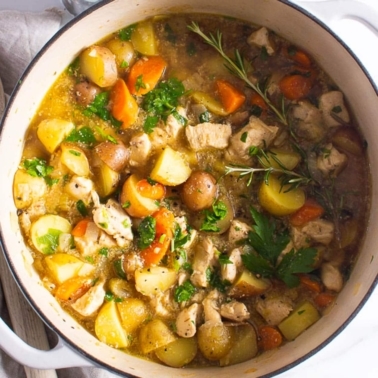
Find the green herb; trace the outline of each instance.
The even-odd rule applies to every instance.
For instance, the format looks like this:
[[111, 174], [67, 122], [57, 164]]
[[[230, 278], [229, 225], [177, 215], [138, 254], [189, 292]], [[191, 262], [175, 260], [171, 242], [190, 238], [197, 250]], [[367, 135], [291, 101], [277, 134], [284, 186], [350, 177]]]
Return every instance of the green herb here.
[[173, 110], [171, 113], [174, 117], [181, 125], [186, 126], [188, 122], [187, 118], [183, 117], [177, 110]]
[[212, 287], [216, 289], [222, 293], [225, 293], [231, 284], [228, 280], [222, 280], [220, 276], [216, 271], [212, 271], [211, 269], [208, 269], [207, 273], [207, 277], [209, 282]]
[[115, 271], [118, 276], [123, 279], [126, 279], [126, 274], [123, 267], [123, 263], [122, 259], [116, 259], [118, 260], [114, 260], [113, 264], [114, 268]]
[[115, 296], [113, 293], [108, 291], [109, 292], [106, 292], [105, 296], [105, 300], [108, 302], [114, 301], [114, 302], [118, 303], [123, 301], [123, 299]]
[[48, 255], [51, 254], [55, 253], [59, 245], [59, 237], [62, 233], [62, 231], [55, 229], [48, 229], [48, 233], [44, 235], [37, 238], [37, 243], [42, 246], [41, 249], [43, 253]]
[[186, 244], [190, 239], [190, 229], [185, 235], [183, 232], [180, 226], [176, 222], [176, 225], [174, 231], [173, 239], [171, 245], [171, 251], [174, 251], [179, 248]]
[[244, 144], [247, 140], [248, 134], [247, 132], [243, 132], [240, 138], [240, 139]]
[[67, 71], [67, 73], [71, 76], [75, 76], [77, 75], [80, 68], [80, 58], [78, 57], [68, 66]]
[[203, 211], [204, 217], [205, 215], [204, 220], [200, 228], [201, 231], [213, 232], [217, 232], [221, 229], [217, 226], [217, 222], [224, 219], [226, 216], [228, 211], [227, 207], [224, 202], [223, 202], [219, 200], [215, 202], [214, 202], [211, 208], [212, 209], [206, 209]]
[[92, 256], [86, 256], [85, 259], [87, 261], [91, 264], [94, 264], [94, 260]]
[[234, 263], [230, 260], [228, 255], [226, 254], [221, 254], [218, 256], [219, 262], [222, 265], [232, 264]]
[[143, 80], [143, 75], [139, 75], [136, 80], [135, 87], [136, 91], [138, 92], [141, 88], [145, 89], [146, 87], [146, 85]]
[[269, 55], [265, 46], [262, 46], [260, 53], [260, 59], [264, 61], [266, 61], [269, 57]]
[[86, 127], [82, 127], [79, 129], [74, 129], [68, 136], [65, 140], [69, 142], [77, 142], [82, 143], [88, 146], [92, 146], [96, 143], [96, 139], [92, 130], [90, 127], [84, 126]]
[[114, 127], [118, 129], [122, 124], [122, 122], [115, 119], [112, 115], [108, 109], [109, 99], [109, 92], [101, 92], [95, 96], [95, 100], [84, 109], [83, 114], [87, 116], [97, 115], [97, 116], [105, 121], [109, 121]]
[[251, 213], [255, 223], [253, 230], [248, 233], [247, 243], [254, 248], [254, 252], [247, 253], [242, 255], [242, 259], [245, 266], [250, 271], [263, 277], [276, 277], [282, 280], [288, 287], [294, 287], [298, 285], [300, 281], [296, 274], [310, 272], [314, 269], [313, 265], [318, 251], [314, 248], [302, 248], [297, 251], [292, 250], [283, 256], [281, 262], [277, 265], [278, 258], [289, 242], [290, 238], [287, 230], [276, 232], [276, 224], [273, 220], [271, 221], [265, 216], [253, 208], [251, 208]]
[[231, 73], [243, 80], [246, 85], [258, 93], [262, 97], [269, 107], [276, 115], [281, 122], [285, 125], [289, 125], [287, 117], [287, 113], [284, 107], [284, 103], [282, 103], [282, 109], [278, 109], [269, 99], [267, 93], [267, 86], [259, 83], [257, 84], [252, 83], [249, 78], [244, 61], [240, 53], [236, 48], [235, 53], [235, 58], [231, 59], [224, 51], [222, 45], [222, 33], [218, 30], [216, 35], [210, 34], [208, 35], [204, 34], [197, 23], [193, 22], [188, 28], [195, 33], [202, 37], [206, 43], [213, 47], [221, 56], [224, 60], [226, 66]]
[[99, 251], [98, 253], [101, 255], [102, 255], [106, 257], [108, 257], [108, 255], [109, 249], [105, 247], [102, 247]]
[[342, 112], [342, 110], [341, 106], [336, 106], [332, 108], [332, 112], [337, 113], [335, 114]]
[[148, 183], [152, 186], [156, 185], [157, 183], [158, 182], [152, 179], [152, 178], [148, 176], [146, 180], [147, 180]]
[[199, 118], [199, 122], [201, 123], [205, 123], [210, 121], [210, 114], [206, 109], [206, 111], [200, 114]]
[[147, 113], [147, 117], [143, 128], [146, 133], [151, 133], [159, 120], [161, 119], [165, 120], [168, 116], [168, 115], [173, 113], [178, 105], [180, 97], [185, 93], [185, 89], [181, 81], [175, 78], [171, 78], [167, 80], [160, 82], [156, 87], [145, 95], [142, 106]]
[[82, 200], [78, 200], [76, 203], [76, 207], [80, 214], [85, 217], [86, 216], [88, 215], [88, 210], [85, 204]]
[[132, 34], [134, 31], [136, 27], [136, 25], [134, 24], [122, 29], [118, 32], [119, 38], [123, 41], [130, 41], [131, 39]]
[[182, 269], [189, 272], [191, 274], [193, 272], [192, 265], [188, 262], [186, 262], [182, 264]]
[[130, 201], [126, 201], [126, 202], [122, 204], [122, 208], [126, 209], [130, 207], [131, 205]]
[[124, 228], [128, 228], [130, 227], [130, 223], [128, 219], [124, 219], [122, 223], [122, 224]]
[[51, 186], [59, 181], [58, 179], [54, 179], [50, 177], [50, 172], [51, 174], [54, 168], [51, 166], [47, 165], [47, 163], [45, 160], [37, 158], [33, 158], [31, 159], [25, 159], [23, 163], [23, 167], [25, 168], [28, 174], [34, 177], [40, 177], [44, 178], [47, 185]]
[[104, 222], [100, 222], [102, 223], [99, 223], [100, 227], [104, 228], [102, 229], [107, 229], [108, 227], [108, 223]]
[[79, 151], [73, 150], [69, 150], [69, 154], [70, 153], [75, 156], [81, 156], [81, 153]]
[[96, 126], [96, 129], [99, 134], [100, 134], [103, 139], [108, 141], [114, 144], [118, 144], [117, 140], [111, 135], [104, 132], [101, 128]]
[[151, 244], [154, 240], [156, 235], [156, 219], [151, 216], [146, 216], [141, 222], [138, 228], [139, 239], [138, 240], [138, 248], [142, 250], [146, 248], [151, 245]]
[[176, 288], [174, 294], [174, 298], [177, 303], [179, 303], [187, 301], [195, 294], [196, 290], [195, 286], [188, 280], [181, 285], [177, 287]]
[[177, 37], [173, 31], [173, 30], [169, 24], [167, 22], [164, 27], [165, 35], [166, 33], [166, 38], [170, 43], [175, 44], [177, 40]]
[[306, 310], [302, 310], [297, 312], [299, 314], [297, 315], [302, 315]]
[[120, 65], [120, 68], [128, 68], [129, 67], [129, 63], [127, 61], [123, 60]]

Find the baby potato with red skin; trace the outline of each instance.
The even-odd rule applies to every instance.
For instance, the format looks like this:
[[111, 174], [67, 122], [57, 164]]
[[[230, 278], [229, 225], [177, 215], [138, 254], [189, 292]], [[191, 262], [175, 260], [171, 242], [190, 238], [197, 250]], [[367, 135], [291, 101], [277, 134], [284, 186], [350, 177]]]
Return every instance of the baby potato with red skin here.
[[199, 211], [210, 207], [216, 199], [218, 191], [218, 186], [215, 177], [209, 173], [204, 171], [193, 171], [187, 181], [183, 184], [181, 192], [181, 196], [183, 201], [190, 211]]

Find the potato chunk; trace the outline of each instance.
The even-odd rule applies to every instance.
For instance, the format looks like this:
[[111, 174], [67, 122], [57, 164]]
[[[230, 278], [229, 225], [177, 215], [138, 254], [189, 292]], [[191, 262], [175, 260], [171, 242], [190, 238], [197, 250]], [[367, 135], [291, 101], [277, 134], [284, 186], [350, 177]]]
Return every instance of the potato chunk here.
[[254, 274], [247, 270], [244, 270], [240, 275], [229, 291], [229, 295], [235, 298], [242, 298], [248, 296], [257, 295], [261, 294], [267, 290], [271, 285], [269, 280], [262, 278], [257, 278]]
[[129, 334], [133, 333], [149, 316], [149, 312], [147, 306], [141, 299], [133, 298], [124, 298], [121, 302], [117, 303], [118, 310], [120, 315], [122, 325], [126, 332]]
[[68, 143], [64, 143], [61, 147], [62, 153], [60, 158], [62, 163], [68, 168], [75, 174], [79, 176], [84, 176], [84, 177], [88, 176], [90, 171], [89, 167], [89, 163], [87, 158], [83, 150], [77, 146]]
[[155, 353], [158, 358], [167, 365], [172, 367], [179, 368], [184, 366], [193, 360], [196, 355], [197, 351], [197, 341], [195, 337], [190, 338], [180, 338], [165, 346], [157, 349]]
[[168, 289], [174, 285], [177, 279], [177, 274], [175, 270], [169, 269], [164, 267], [157, 266], [153, 267], [145, 268], [136, 270], [135, 275], [135, 285], [137, 290], [144, 295], [149, 296]]

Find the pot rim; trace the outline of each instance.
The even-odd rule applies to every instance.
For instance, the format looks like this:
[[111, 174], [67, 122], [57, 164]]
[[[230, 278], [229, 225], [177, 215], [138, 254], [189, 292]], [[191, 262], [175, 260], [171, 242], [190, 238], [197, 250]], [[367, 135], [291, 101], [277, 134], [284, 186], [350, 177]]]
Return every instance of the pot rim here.
[[[64, 343], [68, 347], [92, 362], [93, 364], [125, 377], [138, 378], [137, 376], [126, 373], [103, 361], [93, 356], [72, 341], [53, 324], [45, 315], [38, 305], [34, 298], [29, 294], [27, 289], [21, 283], [16, 270], [9, 256], [9, 252], [5, 245], [6, 236], [3, 234], [3, 230], [0, 227], [0, 245], [4, 253], [5, 258], [12, 275], [25, 298], [33, 309], [43, 321]], [[4, 126], [8, 117], [9, 110], [15, 100], [24, 80], [38, 63], [41, 58], [50, 47], [68, 30], [74, 25], [90, 14], [116, 0], [104, 0], [97, 3], [69, 21], [59, 29], [35, 56], [24, 71], [12, 92], [5, 109], [0, 124], [0, 143]], [[267, 374], [258, 377], [262, 378], [268, 378], [280, 374], [293, 368], [317, 353], [327, 345], [343, 331], [357, 315], [373, 293], [378, 283], [378, 272], [375, 278], [368, 290], [357, 306], [343, 324], [321, 343], [311, 351], [288, 364]], [[345, 42], [322, 21], [305, 9], [294, 3], [288, 0], [277, 0], [281, 3], [294, 9], [316, 23], [335, 39], [348, 53], [358, 65], [368, 80], [378, 97], [378, 83], [375, 83], [369, 72], [352, 50]]]

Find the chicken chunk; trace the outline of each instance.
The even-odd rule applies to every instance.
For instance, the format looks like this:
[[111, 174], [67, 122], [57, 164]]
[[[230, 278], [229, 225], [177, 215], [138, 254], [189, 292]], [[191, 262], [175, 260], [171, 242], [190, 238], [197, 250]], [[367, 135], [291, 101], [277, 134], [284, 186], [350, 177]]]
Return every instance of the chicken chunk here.
[[171, 290], [167, 290], [164, 292], [158, 292], [152, 297], [150, 301], [150, 305], [153, 310], [155, 315], [167, 319], [173, 319], [175, 314], [178, 310], [178, 304], [174, 301]]
[[[175, 219], [177, 223], [181, 229], [182, 235], [185, 237], [188, 233], [188, 226], [187, 219], [184, 215], [179, 217], [175, 217]], [[195, 229], [191, 229], [190, 232], [190, 236], [186, 243], [180, 246], [186, 250], [190, 248], [193, 245], [198, 233]]]
[[123, 256], [123, 268], [125, 272], [128, 281], [129, 280], [134, 280], [135, 278], [135, 272], [137, 269], [141, 269], [143, 266], [143, 262], [140, 257], [139, 253], [134, 252], [130, 252], [124, 255]]
[[237, 276], [240, 271], [240, 269], [243, 265], [242, 258], [241, 259], [242, 251], [238, 248], [234, 248], [231, 252], [229, 256], [229, 261], [230, 259], [231, 263], [221, 265], [221, 276], [223, 280], [227, 280], [228, 282], [233, 283], [235, 280]]
[[329, 290], [335, 291], [336, 292], [340, 292], [343, 286], [343, 279], [340, 270], [332, 264], [327, 262], [328, 263], [323, 263], [321, 267], [321, 279], [325, 287]]
[[93, 315], [100, 307], [104, 301], [105, 293], [104, 285], [105, 281], [101, 280], [92, 287], [81, 297], [72, 304], [72, 308], [82, 316], [87, 317]]
[[130, 156], [129, 165], [135, 167], [139, 167], [145, 165], [148, 156], [152, 148], [151, 141], [146, 133], [142, 133], [135, 135], [131, 138], [130, 143]]
[[341, 123], [350, 123], [350, 117], [347, 109], [344, 103], [343, 93], [339, 91], [330, 91], [320, 96], [319, 101], [319, 109], [321, 110], [325, 124], [329, 127], [335, 127], [341, 125]]
[[190, 306], [182, 310], [177, 317], [176, 324], [177, 334], [182, 337], [187, 338], [193, 337], [196, 333], [198, 324], [202, 313], [202, 304], [195, 303]]
[[241, 322], [246, 320], [250, 318], [250, 314], [245, 304], [240, 302], [234, 301], [231, 302], [222, 304], [220, 310], [221, 316], [230, 320]]
[[346, 166], [348, 161], [346, 154], [340, 153], [331, 143], [326, 145], [322, 152], [317, 159], [317, 168], [326, 176], [336, 177]]
[[334, 224], [329, 221], [321, 219], [317, 219], [306, 223], [302, 228], [296, 227], [292, 227], [292, 238], [295, 248], [297, 249], [308, 246], [308, 241], [309, 239], [321, 244], [327, 245], [333, 240], [334, 234]]
[[268, 324], [273, 325], [277, 325], [290, 314], [293, 309], [292, 301], [288, 298], [282, 297], [273, 297], [264, 299], [258, 298], [256, 302], [256, 309], [259, 314], [263, 317]]
[[190, 145], [192, 149], [197, 151], [212, 148], [219, 149], [223, 149], [227, 147], [232, 133], [231, 125], [226, 124], [202, 123], [195, 126], [187, 126], [185, 129], [186, 136]]
[[193, 264], [192, 263], [193, 272], [190, 279], [192, 283], [196, 286], [203, 287], [207, 287], [209, 283], [208, 283], [206, 271], [211, 266], [214, 259], [214, 253], [215, 249], [213, 244], [210, 238], [206, 238], [199, 243], [196, 249]]
[[235, 219], [231, 221], [231, 223], [228, 234], [228, 240], [231, 245], [235, 246], [238, 242], [247, 238], [248, 236], [248, 232], [253, 230], [252, 229], [248, 224], [247, 224], [239, 220]]
[[265, 27], [261, 27], [261, 28], [254, 32], [248, 37], [247, 42], [250, 45], [255, 45], [259, 47], [265, 47], [267, 52], [269, 55], [273, 55], [275, 51], [273, 43], [270, 41], [269, 34], [269, 30]]
[[98, 196], [96, 192], [92, 192], [92, 196], [94, 204], [93, 219], [97, 226], [109, 235], [113, 236], [119, 246], [124, 247], [129, 244], [129, 242], [133, 240], [133, 235], [131, 227], [132, 225], [130, 217], [125, 212], [120, 204], [113, 199], [109, 199], [105, 205], [100, 204]]
[[269, 126], [255, 116], [250, 116], [249, 123], [238, 132], [231, 137], [230, 141], [230, 145], [227, 150], [225, 155], [228, 160], [235, 162], [247, 164], [252, 162], [252, 158], [249, 153], [249, 150], [251, 146], [263, 148], [267, 147], [274, 139], [278, 131], [278, 127], [274, 126]]
[[297, 135], [311, 141], [320, 141], [324, 137], [327, 130], [324, 123], [321, 111], [313, 105], [308, 101], [299, 101], [298, 105], [294, 106], [292, 112], [292, 117], [294, 118], [295, 130]]
[[84, 177], [78, 176], [73, 176], [69, 182], [65, 187], [65, 191], [74, 198], [78, 200], [81, 199], [83, 202], [88, 203], [90, 198], [91, 193], [94, 187], [93, 181], [89, 179]]
[[[165, 130], [168, 136], [168, 139], [171, 143], [177, 139], [179, 135], [184, 129], [184, 125], [172, 114], [170, 114], [167, 118], [165, 126]], [[188, 118], [185, 109], [182, 107], [177, 107], [177, 111], [179, 115], [184, 119]]]
[[211, 321], [212, 322], [222, 322], [221, 318], [219, 305], [218, 302], [220, 298], [220, 293], [215, 289], [210, 292], [203, 301], [203, 306], [204, 312], [205, 322]]

